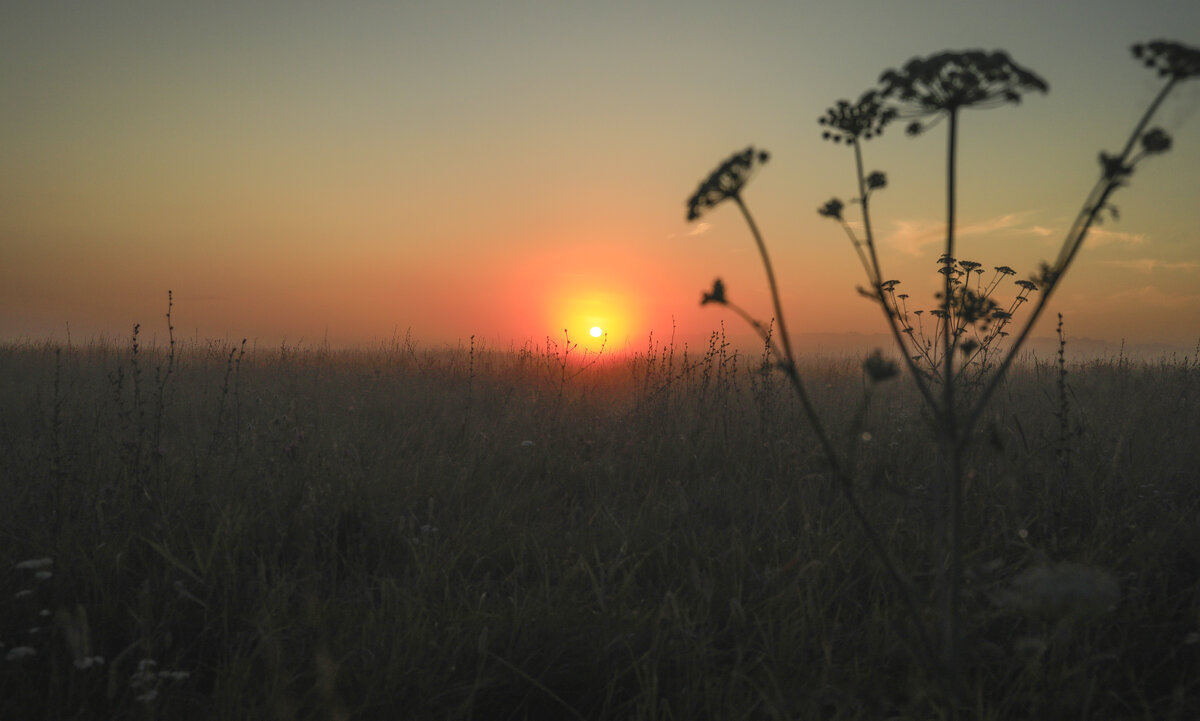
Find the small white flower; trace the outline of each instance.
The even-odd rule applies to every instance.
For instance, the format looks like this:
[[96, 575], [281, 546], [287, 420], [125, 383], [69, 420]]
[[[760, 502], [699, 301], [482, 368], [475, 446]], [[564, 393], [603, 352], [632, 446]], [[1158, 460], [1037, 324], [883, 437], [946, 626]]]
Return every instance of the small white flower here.
[[158, 690], [153, 688], [145, 692], [136, 696], [135, 699], [140, 702], [145, 703], [150, 703], [156, 699], [158, 694]]
[[33, 591], [29, 589], [24, 589], [14, 593], [13, 598], [17, 600], [29, 597], [33, 595]]
[[525, 440], [520, 443], [520, 446], [526, 448], [534, 446], [534, 442], [531, 440]]
[[34, 575], [37, 580], [42, 581], [52, 578], [53, 573], [49, 571], [37, 571]]
[[39, 611], [39, 615], [43, 617], [48, 617], [51, 615], [51, 611], [48, 609], [43, 609]]
[[104, 658], [101, 656], [93, 656], [80, 659], [75, 659], [74, 664], [77, 669], [84, 670], [91, 668], [94, 666], [100, 666], [104, 664]]
[[6, 661], [18, 661], [36, 655], [36, 651], [34, 648], [27, 646], [17, 646], [8, 651], [5, 658]]
[[20, 562], [15, 565], [15, 569], [20, 570], [40, 570], [48, 568], [53, 565], [53, 559], [46, 557], [48, 558], [32, 559]]

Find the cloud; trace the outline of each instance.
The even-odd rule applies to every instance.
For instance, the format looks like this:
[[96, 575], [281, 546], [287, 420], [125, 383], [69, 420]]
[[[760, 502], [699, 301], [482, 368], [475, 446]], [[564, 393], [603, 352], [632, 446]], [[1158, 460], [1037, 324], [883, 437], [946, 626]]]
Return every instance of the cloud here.
[[673, 233], [668, 234], [667, 239], [670, 240], [682, 237], [694, 237], [705, 233], [712, 228], [712, 224], [707, 222], [699, 222], [683, 234]]
[[1096, 227], [1091, 227], [1085, 240], [1085, 246], [1098, 247], [1114, 244], [1140, 245], [1148, 242], [1149, 238], [1145, 233], [1128, 233], [1120, 231], [1111, 231]]
[[1100, 262], [1106, 265], [1124, 268], [1148, 274], [1157, 271], [1200, 272], [1200, 261], [1169, 261], [1147, 258], [1140, 259], [1118, 260], [1106, 260]]
[[[883, 242], [894, 249], [914, 256], [919, 255], [924, 251], [925, 247], [945, 240], [945, 224], [937, 221], [913, 220], [895, 220], [893, 224], [893, 231], [883, 238]], [[1018, 228], [1022, 217], [1026, 213], [1011, 213], [973, 222], [957, 224], [956, 237], [976, 236], [1003, 230], [1011, 231]]]
[[[914, 256], [922, 254], [929, 245], [944, 243], [945, 235], [944, 222], [914, 219], [893, 221], [893, 230], [883, 238], [883, 242], [894, 249]], [[1031, 213], [1027, 211], [1001, 215], [972, 222], [958, 224], [955, 237], [979, 236], [1002, 231], [1009, 235], [1030, 235], [1046, 238], [1061, 235], [1064, 231], [1036, 224], [1026, 225], [1024, 221]], [[1111, 230], [1093, 226], [1089, 231], [1085, 246], [1100, 247], [1107, 245], [1141, 245], [1150, 241], [1146, 233], [1133, 233]]]

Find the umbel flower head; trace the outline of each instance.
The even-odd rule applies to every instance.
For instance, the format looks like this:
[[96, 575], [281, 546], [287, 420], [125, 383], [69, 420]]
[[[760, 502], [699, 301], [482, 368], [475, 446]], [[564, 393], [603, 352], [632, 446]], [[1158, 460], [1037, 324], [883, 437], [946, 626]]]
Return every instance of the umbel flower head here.
[[687, 220], [693, 221], [699, 218], [703, 212], [728, 199], [738, 196], [745, 184], [761, 165], [768, 161], [769, 155], [766, 151], [753, 149], [751, 145], [744, 150], [731, 156], [716, 169], [699, 186], [693, 195], [689, 198]]
[[[987, 52], [978, 50], [945, 52], [908, 61], [901, 70], [887, 70], [880, 76], [881, 95], [899, 103], [904, 114], [910, 117], [937, 115], [968, 107], [992, 107], [1008, 103], [1019, 103], [1022, 94], [1032, 91], [1047, 92], [1048, 86], [1038, 75], [1014, 63], [1004, 51]], [[915, 128], [909, 127], [910, 135], [921, 130], [917, 123]]]
[[1179, 80], [1200, 77], [1200, 49], [1194, 48], [1175, 42], [1158, 40], [1131, 46], [1134, 57], [1142, 61], [1146, 66], [1157, 70], [1160, 76], [1173, 78]]
[[884, 105], [884, 100], [877, 91], [871, 90], [864, 93], [856, 103], [852, 104], [846, 100], [840, 100], [817, 121], [827, 129], [822, 134], [823, 138], [836, 143], [845, 142], [850, 145], [860, 139], [867, 140], [882, 134], [884, 127], [897, 116], [897, 109]]

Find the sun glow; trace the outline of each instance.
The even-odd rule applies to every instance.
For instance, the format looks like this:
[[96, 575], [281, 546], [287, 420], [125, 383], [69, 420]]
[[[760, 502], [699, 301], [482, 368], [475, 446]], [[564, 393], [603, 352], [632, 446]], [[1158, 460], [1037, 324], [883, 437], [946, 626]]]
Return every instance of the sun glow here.
[[598, 326], [593, 326], [590, 330], [590, 335], [594, 338], [599, 338], [603, 333], [603, 329]]

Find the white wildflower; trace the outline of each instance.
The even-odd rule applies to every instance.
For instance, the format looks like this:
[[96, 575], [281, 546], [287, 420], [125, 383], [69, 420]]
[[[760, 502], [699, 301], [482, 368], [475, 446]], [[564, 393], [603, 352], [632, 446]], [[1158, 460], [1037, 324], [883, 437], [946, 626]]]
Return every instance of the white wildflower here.
[[1052, 566], [1039, 566], [1028, 569], [1013, 579], [1009, 590], [1000, 596], [1002, 602], [1030, 615], [1058, 618], [1069, 616], [1082, 617], [1099, 615], [1113, 608], [1120, 599], [1119, 586], [1114, 576], [1106, 570], [1072, 563], [1063, 563]]
[[5, 658], [6, 661], [18, 661], [36, 655], [36, 651], [34, 648], [27, 646], [18, 646], [9, 650]]
[[49, 568], [53, 565], [53, 559], [48, 558], [32, 559], [20, 562], [15, 565], [15, 569], [20, 570], [41, 570]]
[[80, 659], [76, 659], [73, 663], [76, 668], [81, 670], [85, 670], [96, 666], [100, 666], [104, 664], [104, 658], [101, 656], [91, 656]]

